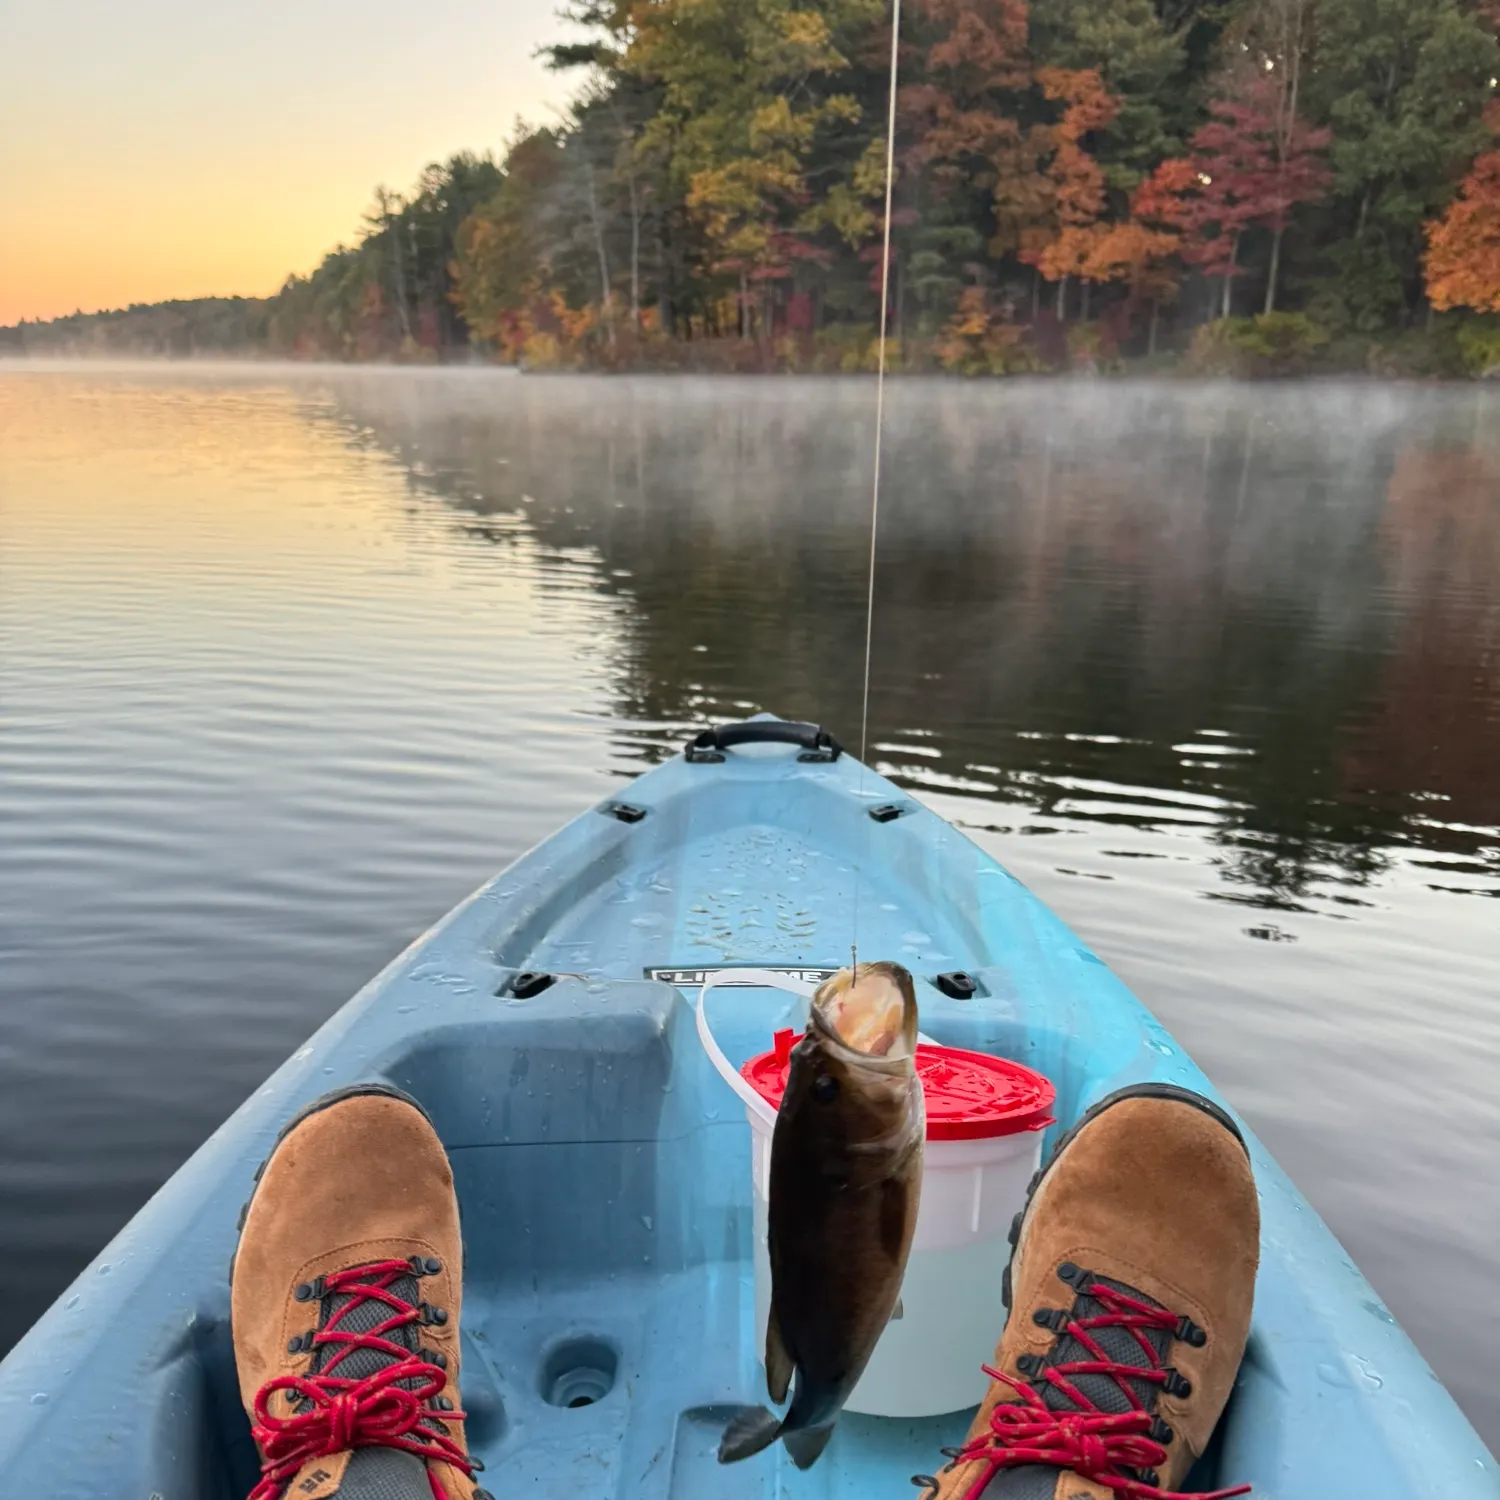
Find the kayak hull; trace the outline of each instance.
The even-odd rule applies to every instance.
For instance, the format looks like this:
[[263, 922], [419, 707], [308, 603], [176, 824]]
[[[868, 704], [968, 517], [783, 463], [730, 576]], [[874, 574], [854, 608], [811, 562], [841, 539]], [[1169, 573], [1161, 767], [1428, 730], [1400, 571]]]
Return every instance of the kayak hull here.
[[[824, 1461], [798, 1476], [779, 1449], [727, 1470], [713, 1456], [728, 1407], [764, 1397], [754, 1333], [750, 1135], [742, 1107], [702, 1054], [691, 1009], [694, 972], [736, 965], [817, 971], [845, 963], [856, 929], [861, 955], [899, 959], [918, 975], [923, 1029], [939, 1043], [1005, 1055], [1044, 1072], [1058, 1087], [1056, 1133], [1114, 1088], [1151, 1078], [1216, 1093], [1186, 1054], [1094, 954], [1030, 893], [952, 827], [850, 757], [755, 743], [703, 760], [674, 759], [630, 785], [627, 804], [593, 808], [494, 879], [387, 967], [242, 1105], [137, 1215], [0, 1365], [0, 1499], [47, 1494], [198, 1500], [243, 1496], [256, 1479], [256, 1459], [234, 1381], [226, 1275], [239, 1208], [282, 1123], [311, 1098], [348, 1082], [383, 1078], [427, 1107], [454, 1163], [467, 1249], [462, 1377], [471, 1439], [495, 1496], [676, 1500], [895, 1495], [966, 1430], [968, 1413], [909, 1421], [845, 1416]], [[1431, 1495], [1500, 1496], [1495, 1460], [1346, 1253], [1248, 1130], [1262, 1201], [1262, 1262], [1250, 1348], [1229, 1409], [1195, 1482], [1243, 1483], [1284, 1500], [1398, 1500]], [[748, 988], [716, 991], [715, 1032], [736, 1063], [765, 1048], [772, 1028], [790, 1020], [784, 994]], [[973, 998], [953, 999], [931, 981], [961, 969], [979, 982]]]

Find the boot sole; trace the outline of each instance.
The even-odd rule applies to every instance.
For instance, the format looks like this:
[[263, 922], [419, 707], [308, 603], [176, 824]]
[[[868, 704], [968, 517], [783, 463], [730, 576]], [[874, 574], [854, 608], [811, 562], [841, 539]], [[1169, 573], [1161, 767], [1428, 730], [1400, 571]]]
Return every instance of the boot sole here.
[[[411, 1106], [432, 1126], [432, 1121], [424, 1107], [414, 1097], [394, 1086], [373, 1081], [341, 1087], [326, 1093], [302, 1108], [279, 1131], [270, 1150], [254, 1172], [251, 1193], [240, 1209], [237, 1221], [237, 1234], [242, 1233], [258, 1186], [272, 1157], [294, 1130], [309, 1118], [336, 1104], [352, 1098], [370, 1096], [391, 1098]], [[238, 1246], [238, 1240], [228, 1268], [228, 1280], [232, 1289]]]
[[1188, 1105], [1205, 1113], [1226, 1129], [1249, 1155], [1241, 1130], [1225, 1110], [1197, 1092], [1173, 1084], [1145, 1082], [1123, 1087], [1095, 1103], [1057, 1142], [1048, 1160], [1030, 1179], [1023, 1208], [1014, 1216], [1009, 1234], [1012, 1253], [1002, 1276], [1002, 1301], [1007, 1311], [1006, 1328], [1009, 1324], [1012, 1296], [1012, 1268], [1019, 1255], [1025, 1221], [1040, 1186], [1067, 1147], [1088, 1124], [1115, 1105], [1133, 1099], [1147, 1098], [1168, 1100]]

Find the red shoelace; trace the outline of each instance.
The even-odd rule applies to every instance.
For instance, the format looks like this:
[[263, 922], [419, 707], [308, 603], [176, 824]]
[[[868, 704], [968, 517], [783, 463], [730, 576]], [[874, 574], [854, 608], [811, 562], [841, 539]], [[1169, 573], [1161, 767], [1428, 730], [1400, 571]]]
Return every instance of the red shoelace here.
[[[412, 1266], [405, 1260], [387, 1260], [329, 1274], [323, 1280], [326, 1294], [346, 1294], [350, 1298], [313, 1337], [314, 1346], [334, 1346], [317, 1375], [281, 1375], [262, 1386], [255, 1397], [253, 1435], [262, 1455], [262, 1476], [248, 1500], [276, 1500], [302, 1467], [311, 1460], [362, 1447], [389, 1447], [452, 1465], [471, 1477], [476, 1465], [444, 1429], [418, 1424], [462, 1422], [463, 1410], [440, 1410], [428, 1404], [444, 1391], [447, 1373], [386, 1336], [421, 1319], [421, 1310], [388, 1290], [394, 1281], [412, 1274]], [[391, 1363], [361, 1379], [340, 1377], [336, 1368], [356, 1349], [369, 1349], [391, 1356]], [[372, 1300], [389, 1306], [392, 1315], [364, 1333], [339, 1327], [352, 1308]], [[278, 1392], [287, 1392], [290, 1403], [304, 1408], [286, 1417], [270, 1412], [270, 1399]], [[426, 1471], [435, 1500], [449, 1500], [429, 1467]]]
[[[986, 1465], [967, 1496], [981, 1497], [993, 1476], [1002, 1469], [1036, 1464], [1070, 1470], [1085, 1480], [1112, 1490], [1119, 1500], [1224, 1500], [1251, 1492], [1249, 1485], [1198, 1493], [1167, 1491], [1121, 1471], [1157, 1470], [1168, 1458], [1167, 1448], [1150, 1435], [1156, 1420], [1138, 1398], [1131, 1381], [1166, 1386], [1172, 1377], [1145, 1336], [1147, 1330], [1177, 1332], [1179, 1316], [1093, 1280], [1084, 1286], [1080, 1279], [1076, 1290], [1102, 1304], [1104, 1311], [1092, 1317], [1069, 1319], [1059, 1331], [1076, 1339], [1093, 1357], [1043, 1368], [1032, 1379], [1052, 1385], [1076, 1404], [1074, 1410], [1052, 1410], [1033, 1386], [987, 1366], [984, 1372], [1013, 1389], [1021, 1401], [998, 1404], [990, 1416], [990, 1430], [954, 1453], [954, 1466], [976, 1461]], [[1078, 1389], [1071, 1377], [1100, 1374], [1114, 1379], [1133, 1409], [1116, 1415], [1103, 1412]], [[1144, 1367], [1113, 1362], [1089, 1331], [1112, 1327], [1127, 1329], [1140, 1346], [1148, 1362]]]

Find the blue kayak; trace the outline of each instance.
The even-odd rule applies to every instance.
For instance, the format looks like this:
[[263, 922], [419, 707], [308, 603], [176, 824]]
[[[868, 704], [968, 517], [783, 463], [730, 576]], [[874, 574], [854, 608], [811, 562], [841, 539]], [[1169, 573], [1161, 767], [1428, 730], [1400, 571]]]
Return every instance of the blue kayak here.
[[[1056, 1134], [1099, 1098], [1132, 1081], [1163, 1080], [1218, 1095], [1168, 1033], [1070, 930], [984, 852], [812, 727], [763, 718], [701, 735], [686, 752], [581, 816], [477, 892], [359, 993], [245, 1102], [133, 1219], [0, 1365], [0, 1498], [241, 1500], [259, 1472], [233, 1369], [226, 1273], [252, 1177], [283, 1123], [310, 1099], [347, 1082], [382, 1078], [419, 1098], [453, 1158], [466, 1240], [463, 1389], [471, 1442], [497, 1500], [769, 1500], [770, 1496], [901, 1497], [967, 1429], [969, 1412], [910, 1421], [846, 1414], [823, 1461], [799, 1475], [779, 1448], [729, 1469], [714, 1458], [728, 1407], [765, 1398], [754, 1330], [750, 1134], [742, 1106], [706, 1058], [692, 1004], [705, 972], [741, 965], [814, 977], [847, 961], [856, 916], [861, 956], [897, 959], [918, 975], [923, 1030], [940, 1043], [1020, 1060], [1056, 1083]], [[1215, 1444], [1192, 1480], [1202, 1490], [1242, 1482], [1277, 1500], [1398, 1500], [1500, 1497], [1495, 1460], [1357, 1268], [1263, 1147], [1247, 1132], [1262, 1196], [1263, 1252], [1249, 1352]], [[715, 990], [715, 1032], [735, 1062], [767, 1047], [776, 992], [745, 986]]]

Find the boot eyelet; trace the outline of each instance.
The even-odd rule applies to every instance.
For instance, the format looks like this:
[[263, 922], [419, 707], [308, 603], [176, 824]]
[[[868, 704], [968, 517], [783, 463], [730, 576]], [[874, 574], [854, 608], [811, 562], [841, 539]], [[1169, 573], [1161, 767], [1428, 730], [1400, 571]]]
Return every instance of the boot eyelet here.
[[419, 1350], [419, 1358], [436, 1366], [440, 1369], [447, 1370], [447, 1357], [442, 1351], [424, 1348]]
[[1065, 1283], [1081, 1290], [1084, 1285], [1091, 1280], [1091, 1273], [1072, 1262], [1064, 1262], [1057, 1267], [1056, 1276]]
[[442, 1269], [442, 1263], [438, 1258], [428, 1257], [424, 1260], [423, 1265], [425, 1274], [430, 1276], [439, 1274]]
[[440, 1395], [433, 1397], [432, 1406], [436, 1409], [442, 1411], [451, 1411], [455, 1409], [453, 1401], [445, 1396]]
[[1145, 1485], [1153, 1487], [1157, 1485], [1159, 1478], [1159, 1474], [1157, 1470], [1148, 1468], [1138, 1472], [1138, 1476], [1139, 1482]]
[[1190, 1346], [1200, 1348], [1205, 1346], [1207, 1341], [1207, 1333], [1190, 1318], [1184, 1315], [1179, 1320], [1174, 1336], [1180, 1341], [1188, 1343]]
[[313, 1289], [310, 1283], [305, 1282], [297, 1285], [294, 1290], [294, 1299], [300, 1302], [306, 1302], [313, 1299]]
[[1155, 1417], [1147, 1435], [1157, 1443], [1163, 1446], [1169, 1445], [1173, 1441], [1175, 1434], [1170, 1425], [1160, 1417]]
[[1192, 1394], [1192, 1383], [1174, 1369], [1169, 1369], [1166, 1373], [1167, 1377], [1163, 1384], [1163, 1390], [1170, 1396], [1181, 1398], [1186, 1398]]
[[1035, 1376], [1040, 1370], [1043, 1364], [1042, 1356], [1031, 1353], [1027, 1353], [1019, 1356], [1016, 1361], [1017, 1369], [1027, 1376]]

